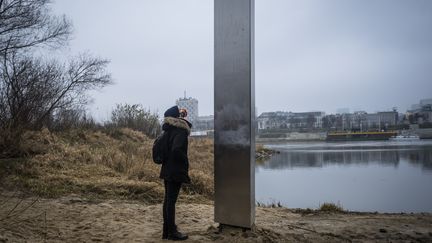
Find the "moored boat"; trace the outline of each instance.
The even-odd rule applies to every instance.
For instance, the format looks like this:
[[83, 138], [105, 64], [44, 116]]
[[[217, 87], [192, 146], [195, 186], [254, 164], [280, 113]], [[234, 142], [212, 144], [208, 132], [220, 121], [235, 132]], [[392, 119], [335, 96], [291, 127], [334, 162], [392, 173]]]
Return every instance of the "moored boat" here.
[[398, 136], [391, 137], [390, 140], [395, 141], [405, 141], [418, 140], [421, 138], [417, 135], [396, 135]]

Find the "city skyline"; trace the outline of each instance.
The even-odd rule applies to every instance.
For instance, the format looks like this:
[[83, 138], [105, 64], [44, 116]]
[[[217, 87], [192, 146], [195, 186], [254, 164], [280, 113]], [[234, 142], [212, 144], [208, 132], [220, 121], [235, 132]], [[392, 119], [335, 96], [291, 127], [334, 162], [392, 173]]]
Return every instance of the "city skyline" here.
[[[300, 111], [321, 111], [332, 113], [340, 108], [349, 107], [351, 111], [362, 110], [369, 112], [389, 110], [397, 106], [399, 111], [405, 111], [418, 100], [430, 97], [432, 70], [432, 2], [425, 0], [413, 1], [349, 1], [335, 0], [326, 2], [318, 1], [293, 1], [269, 0], [256, 2], [256, 18], [255, 34], [256, 106], [259, 112], [283, 110]], [[162, 114], [164, 110], [173, 105], [184, 90], [200, 101], [200, 115], [209, 115], [213, 113], [213, 0], [201, 0], [175, 1], [170, 0], [146, 1], [129, 0], [127, 4], [112, 0], [76, 1], [55, 0], [52, 5], [54, 12], [60, 15], [65, 14], [74, 24], [74, 38], [66, 49], [68, 55], [87, 50], [97, 56], [111, 60], [108, 70], [112, 73], [115, 84], [99, 92], [91, 92], [95, 102], [89, 107], [96, 119], [107, 119], [116, 103], [141, 104], [145, 107]]]

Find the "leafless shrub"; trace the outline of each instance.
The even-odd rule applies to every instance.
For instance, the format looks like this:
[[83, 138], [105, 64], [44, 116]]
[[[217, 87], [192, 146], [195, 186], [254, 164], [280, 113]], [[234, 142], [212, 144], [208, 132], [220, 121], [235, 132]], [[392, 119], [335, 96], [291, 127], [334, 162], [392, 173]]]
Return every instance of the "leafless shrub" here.
[[70, 129], [79, 129], [77, 128], [86, 129], [97, 129], [101, 127], [101, 125], [97, 124], [91, 115], [87, 114], [85, 109], [75, 108], [77, 109], [72, 108], [68, 109], [59, 109], [56, 113], [52, 115], [51, 121], [49, 121], [48, 128], [54, 131], [62, 131]]
[[124, 127], [133, 129], [142, 132], [148, 136], [152, 138], [156, 137], [161, 131], [161, 127], [159, 122], [159, 118], [157, 113], [153, 113], [149, 110], [144, 109], [141, 104], [128, 105], [130, 104], [117, 104], [115, 109], [112, 112], [111, 118], [111, 122], [107, 124], [107, 126], [120, 127]]

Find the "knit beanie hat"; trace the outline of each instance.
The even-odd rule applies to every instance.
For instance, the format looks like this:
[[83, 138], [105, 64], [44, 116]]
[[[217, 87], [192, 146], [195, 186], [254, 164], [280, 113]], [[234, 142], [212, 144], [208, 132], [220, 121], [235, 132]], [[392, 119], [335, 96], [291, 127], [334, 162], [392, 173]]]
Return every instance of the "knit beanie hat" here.
[[165, 111], [164, 116], [165, 117], [171, 117], [178, 118], [179, 116], [180, 115], [178, 106], [174, 106]]

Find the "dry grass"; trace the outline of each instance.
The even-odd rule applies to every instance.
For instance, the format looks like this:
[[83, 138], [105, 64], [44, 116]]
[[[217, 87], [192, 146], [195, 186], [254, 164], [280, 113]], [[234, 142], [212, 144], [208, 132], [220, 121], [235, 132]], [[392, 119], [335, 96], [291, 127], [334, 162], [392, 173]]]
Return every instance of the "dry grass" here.
[[260, 144], [257, 144], [256, 147], [256, 151], [255, 156], [257, 164], [258, 163], [262, 163], [267, 160], [271, 158], [271, 156], [280, 152], [271, 149], [265, 148], [264, 145]]
[[317, 209], [322, 212], [337, 213], [344, 212], [344, 210], [342, 206], [338, 203], [339, 204], [329, 203], [324, 203]]
[[341, 203], [334, 204], [336, 203], [331, 203], [325, 202], [327, 203], [320, 204], [320, 206], [316, 209], [307, 208], [305, 209], [299, 208], [293, 209], [291, 210], [295, 213], [299, 213], [303, 215], [315, 214], [319, 214], [324, 213], [324, 214], [341, 213], [345, 213], [349, 212], [345, 210], [340, 204]]
[[[28, 132], [24, 134], [22, 148], [29, 156], [25, 159], [1, 160], [0, 165], [1, 182], [3, 187], [16, 187], [46, 197], [55, 197], [68, 194], [79, 194], [89, 197], [107, 197], [140, 199], [147, 202], [154, 203], [160, 202], [163, 197], [163, 186], [159, 177], [160, 166], [153, 163], [151, 156], [151, 149], [153, 141], [142, 133], [128, 129], [113, 129], [98, 131], [71, 130], [59, 133], [52, 133], [46, 129], [39, 132]], [[180, 200], [208, 201], [213, 196], [213, 141], [206, 139], [190, 139], [189, 153], [190, 163], [190, 175], [192, 183], [184, 188], [185, 192]]]
[[[140, 132], [125, 128], [113, 128], [101, 130], [71, 130], [53, 133], [46, 129], [39, 131], [28, 131], [23, 135], [20, 150], [27, 154], [27, 158], [7, 159], [0, 160], [0, 188], [5, 187], [15, 191], [15, 187], [21, 190], [27, 191], [43, 197], [56, 197], [71, 194], [78, 194], [88, 197], [93, 197], [137, 199], [152, 203], [161, 202], [163, 197], [163, 185], [159, 177], [160, 166], [153, 163], [151, 153], [153, 140]], [[189, 138], [189, 152], [191, 184], [184, 185], [180, 200], [208, 202], [213, 198], [214, 191], [213, 156], [213, 140], [202, 138]], [[258, 145], [257, 150], [257, 159], [267, 158], [276, 152]]]

